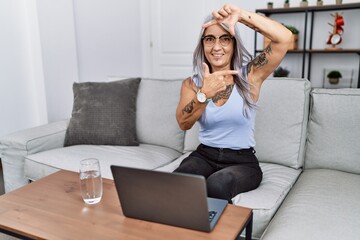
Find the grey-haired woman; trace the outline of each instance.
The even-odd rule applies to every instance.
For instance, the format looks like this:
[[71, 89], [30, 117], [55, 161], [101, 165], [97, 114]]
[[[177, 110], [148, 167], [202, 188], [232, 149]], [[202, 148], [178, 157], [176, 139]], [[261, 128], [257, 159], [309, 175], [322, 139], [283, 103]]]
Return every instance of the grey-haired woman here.
[[[266, 17], [245, 10], [234, 5], [226, 4], [220, 10], [212, 12], [212, 17], [208, 18], [203, 26], [198, 44], [195, 50], [193, 59], [194, 75], [184, 80], [182, 85], [180, 100], [177, 108], [176, 117], [181, 129], [188, 130], [198, 121], [200, 125], [199, 138], [201, 143], [195, 151], [185, 158], [175, 172], [179, 172], [203, 175], [207, 180], [208, 195], [212, 197], [226, 199], [230, 202], [233, 197], [240, 193], [252, 190], [258, 187], [262, 179], [262, 172], [255, 154], [254, 128], [256, 112], [256, 107], [262, 83], [280, 63], [285, 55], [290, 42], [291, 32], [282, 25]], [[253, 59], [243, 45], [236, 27], [237, 22], [243, 24], [259, 32], [271, 40], [263, 52]]]

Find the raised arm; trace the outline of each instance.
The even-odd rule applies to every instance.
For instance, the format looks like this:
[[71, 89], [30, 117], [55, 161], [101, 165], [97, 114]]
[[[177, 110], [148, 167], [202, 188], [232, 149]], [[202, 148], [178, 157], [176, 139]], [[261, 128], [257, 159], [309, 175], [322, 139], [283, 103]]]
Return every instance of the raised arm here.
[[234, 35], [234, 28], [236, 23], [239, 22], [257, 31], [271, 40], [270, 44], [265, 48], [263, 52], [256, 57], [253, 61], [248, 64], [248, 75], [249, 81], [257, 87], [260, 87], [262, 82], [268, 77], [281, 62], [285, 55], [289, 46], [292, 33], [280, 23], [258, 14], [251, 12], [230, 4], [226, 4], [224, 7], [217, 11], [212, 12], [215, 19], [203, 25], [204, 28], [218, 23], [225, 23], [229, 28], [230, 34]]

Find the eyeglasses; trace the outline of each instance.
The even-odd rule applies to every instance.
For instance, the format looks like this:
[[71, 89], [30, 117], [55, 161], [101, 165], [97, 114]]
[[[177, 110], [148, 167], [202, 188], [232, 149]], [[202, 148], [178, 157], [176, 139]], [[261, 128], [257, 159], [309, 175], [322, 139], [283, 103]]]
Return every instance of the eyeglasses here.
[[209, 35], [202, 37], [203, 42], [205, 46], [210, 47], [214, 46], [216, 42], [216, 39], [219, 39], [220, 44], [224, 47], [228, 46], [232, 41], [233, 37], [227, 34], [223, 35], [219, 37], [216, 37], [212, 35]]

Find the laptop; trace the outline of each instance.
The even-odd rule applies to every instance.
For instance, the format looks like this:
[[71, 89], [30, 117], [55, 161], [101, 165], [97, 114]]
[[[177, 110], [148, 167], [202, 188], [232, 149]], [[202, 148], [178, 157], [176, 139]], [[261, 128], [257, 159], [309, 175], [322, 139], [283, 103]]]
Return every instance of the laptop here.
[[207, 198], [206, 181], [203, 176], [178, 173], [171, 173], [117, 166], [112, 165], [111, 169], [123, 213], [127, 217], [165, 224], [175, 226], [201, 231], [210, 232], [214, 227], [228, 203], [227, 200], [211, 198]]

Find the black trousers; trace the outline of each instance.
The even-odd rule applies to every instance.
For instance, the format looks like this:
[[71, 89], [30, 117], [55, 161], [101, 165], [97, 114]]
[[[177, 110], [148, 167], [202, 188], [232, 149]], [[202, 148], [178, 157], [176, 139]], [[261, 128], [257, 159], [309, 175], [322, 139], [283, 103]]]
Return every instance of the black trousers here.
[[177, 172], [201, 175], [205, 177], [207, 182], [207, 191], [209, 197], [224, 199], [228, 200], [231, 204], [231, 199], [240, 193], [252, 190], [258, 187], [262, 179], [262, 172], [258, 160], [255, 155], [256, 151], [252, 148], [248, 149], [237, 150], [217, 148], [213, 148], [202, 144], [200, 144], [197, 149], [184, 159], [178, 168], [173, 172]]

